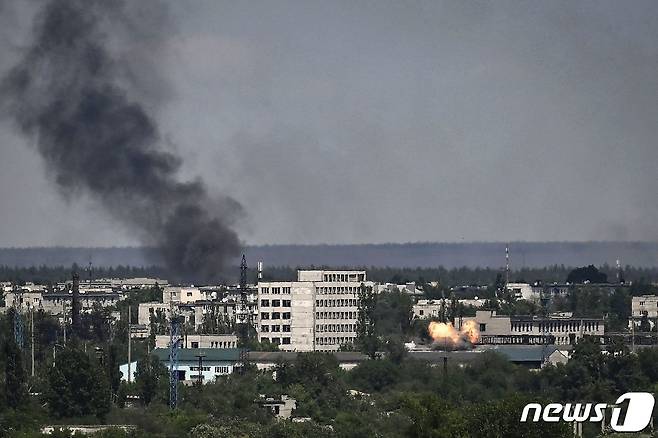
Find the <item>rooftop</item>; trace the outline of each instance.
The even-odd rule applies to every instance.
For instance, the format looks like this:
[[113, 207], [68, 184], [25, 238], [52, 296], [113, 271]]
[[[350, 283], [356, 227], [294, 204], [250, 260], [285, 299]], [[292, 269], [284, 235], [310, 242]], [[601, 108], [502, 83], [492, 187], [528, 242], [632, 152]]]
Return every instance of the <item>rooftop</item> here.
[[[219, 349], [221, 348], [182, 348], [178, 350], [178, 360], [186, 362], [193, 361], [198, 361], [198, 357], [200, 354], [204, 356], [203, 361], [236, 361], [240, 360], [240, 355], [243, 349], [237, 348]], [[152, 353], [161, 361], [169, 361], [169, 348], [155, 348]]]

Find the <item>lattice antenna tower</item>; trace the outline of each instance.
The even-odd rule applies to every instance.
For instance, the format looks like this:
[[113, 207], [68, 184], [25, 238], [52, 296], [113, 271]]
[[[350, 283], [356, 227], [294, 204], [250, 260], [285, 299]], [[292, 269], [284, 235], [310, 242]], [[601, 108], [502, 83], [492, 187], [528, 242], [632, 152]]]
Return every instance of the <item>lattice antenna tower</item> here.
[[240, 282], [239, 286], [240, 290], [240, 318], [239, 322], [244, 325], [242, 333], [244, 338], [243, 341], [247, 341], [251, 330], [251, 312], [249, 311], [248, 296], [249, 291], [247, 278], [248, 274], [248, 268], [245, 255], [243, 254], [240, 267]]
[[509, 285], [510, 269], [510, 259], [509, 242], [506, 246], [505, 251], [506, 265], [505, 274], [505, 286], [506, 288], [508, 283]]
[[178, 368], [179, 364], [178, 359], [178, 354], [181, 342], [180, 327], [181, 321], [172, 297], [170, 297], [170, 331], [169, 354], [169, 403], [170, 409], [176, 409], [178, 397]]

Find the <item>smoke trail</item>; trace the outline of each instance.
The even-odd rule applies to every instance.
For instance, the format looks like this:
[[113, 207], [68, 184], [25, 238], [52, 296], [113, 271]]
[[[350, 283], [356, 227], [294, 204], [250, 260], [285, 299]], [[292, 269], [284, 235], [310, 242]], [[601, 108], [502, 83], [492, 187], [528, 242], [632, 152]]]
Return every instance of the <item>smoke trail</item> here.
[[241, 243], [231, 227], [232, 217], [242, 208], [233, 199], [211, 200], [201, 181], [181, 182], [176, 175], [182, 161], [179, 157], [163, 149], [157, 126], [146, 105], [135, 100], [149, 94], [137, 87], [151, 82], [145, 74], [157, 77], [157, 66], [142, 65], [130, 70], [134, 80], [126, 81], [124, 60], [111, 52], [112, 41], [130, 42], [133, 32], [144, 31], [139, 23], [130, 23], [124, 2], [112, 0], [52, 0], [41, 9], [35, 18], [33, 41], [20, 61], [4, 78], [0, 95], [5, 101], [3, 109], [25, 136], [36, 139], [37, 147], [63, 194], [69, 198], [72, 194], [85, 193], [100, 202], [107, 212], [133, 230], [144, 244], [156, 246], [170, 270], [183, 278], [209, 279], [215, 276], [225, 263], [238, 252]]

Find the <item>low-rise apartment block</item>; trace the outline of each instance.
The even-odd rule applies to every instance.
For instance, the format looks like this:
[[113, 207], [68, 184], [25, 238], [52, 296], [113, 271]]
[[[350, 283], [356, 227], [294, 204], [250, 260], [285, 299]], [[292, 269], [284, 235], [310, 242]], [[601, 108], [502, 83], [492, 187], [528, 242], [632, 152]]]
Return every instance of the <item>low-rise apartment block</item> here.
[[648, 321], [652, 330], [654, 328], [658, 319], [658, 296], [654, 295], [642, 295], [640, 296], [632, 297], [631, 310], [631, 317], [628, 325], [635, 324], [635, 326], [639, 326], [644, 319], [648, 320]]
[[576, 318], [567, 314], [544, 317], [534, 316], [519, 316], [499, 315], [494, 311], [485, 310], [477, 311], [475, 318], [465, 318], [457, 324], [459, 329], [466, 320], [474, 320], [477, 325], [482, 343], [496, 343], [499, 339], [501, 343], [508, 343], [512, 338], [518, 339], [521, 344], [524, 336], [547, 337], [553, 337], [555, 345], [565, 345], [574, 344], [582, 337], [587, 335], [594, 336], [604, 336], [604, 320], [600, 318]]

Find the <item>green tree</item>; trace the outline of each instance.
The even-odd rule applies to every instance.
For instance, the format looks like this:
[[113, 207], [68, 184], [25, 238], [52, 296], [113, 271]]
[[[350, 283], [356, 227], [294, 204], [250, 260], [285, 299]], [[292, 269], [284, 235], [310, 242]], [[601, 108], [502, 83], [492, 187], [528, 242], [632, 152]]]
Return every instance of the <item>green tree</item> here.
[[396, 290], [392, 292], [383, 292], [376, 296], [374, 300], [373, 318], [376, 335], [381, 336], [400, 335], [409, 333], [413, 314], [413, 302], [410, 296], [407, 294]]
[[47, 404], [51, 414], [58, 418], [94, 415], [101, 419], [105, 418], [110, 409], [110, 391], [105, 374], [91, 360], [84, 351], [70, 346], [58, 353], [56, 366], [48, 369], [47, 378], [47, 383], [44, 393], [44, 400]]
[[320, 352], [310, 352], [306, 353], [299, 353], [293, 363], [284, 362], [278, 365], [276, 370], [277, 381], [285, 392], [296, 398], [299, 402], [296, 412], [298, 416], [307, 416], [324, 421], [329, 421], [334, 418], [339, 409], [345, 409], [347, 401], [347, 390], [338, 361], [334, 355]]
[[399, 367], [391, 361], [387, 359], [381, 360], [371, 360], [365, 361], [360, 364], [350, 372], [349, 377], [352, 384], [359, 390], [367, 392], [378, 392], [391, 387], [399, 382], [401, 378], [401, 371]]
[[358, 294], [358, 306], [357, 333], [356, 344], [361, 351], [372, 358], [376, 357], [379, 344], [375, 323], [376, 319], [376, 313], [377, 297], [372, 287], [361, 284]]
[[401, 405], [404, 411], [410, 418], [411, 422], [404, 436], [422, 438], [456, 438], [469, 436], [466, 429], [466, 423], [462, 414], [444, 401], [439, 399], [435, 394], [423, 393], [419, 394], [408, 394], [403, 396]]
[[587, 265], [589, 266], [577, 268], [571, 271], [568, 275], [566, 281], [570, 283], [580, 284], [588, 282], [591, 283], [607, 283], [607, 276], [605, 273], [601, 272], [593, 265]]
[[156, 356], [149, 356], [137, 362], [135, 377], [135, 381], [140, 399], [144, 405], [149, 405], [157, 395], [159, 390], [162, 389], [163, 385], [167, 380], [167, 370], [160, 362]]
[[541, 422], [537, 423], [530, 422], [520, 423], [519, 419], [525, 405], [536, 400], [514, 396], [502, 400], [477, 404], [472, 410], [466, 411], [470, 414], [468, 420], [468, 436], [475, 438], [524, 438], [528, 437], [547, 438], [569, 438], [573, 436], [570, 425], [564, 422], [552, 423]]
[[264, 428], [261, 424], [250, 422], [236, 418], [228, 418], [213, 424], [201, 424], [194, 427], [190, 432], [188, 436], [191, 438], [226, 438], [230, 437], [241, 438], [261, 438], [266, 436]]
[[631, 313], [631, 301], [632, 299], [627, 289], [617, 287], [610, 297], [608, 326], [609, 330], [614, 331], [622, 330], [628, 327], [628, 319]]
[[118, 351], [117, 345], [111, 344], [107, 353], [106, 365], [106, 369], [111, 392], [112, 396], [116, 398], [120, 387], [121, 379], [119, 368]]
[[399, 364], [407, 357], [408, 353], [406, 348], [404, 344], [404, 340], [401, 336], [397, 335], [391, 335], [383, 338], [382, 342], [384, 350], [388, 359], [397, 364]]
[[12, 336], [5, 340], [3, 349], [5, 364], [5, 390], [6, 402], [8, 406], [15, 409], [21, 405], [27, 400], [26, 375], [23, 364], [21, 351]]

